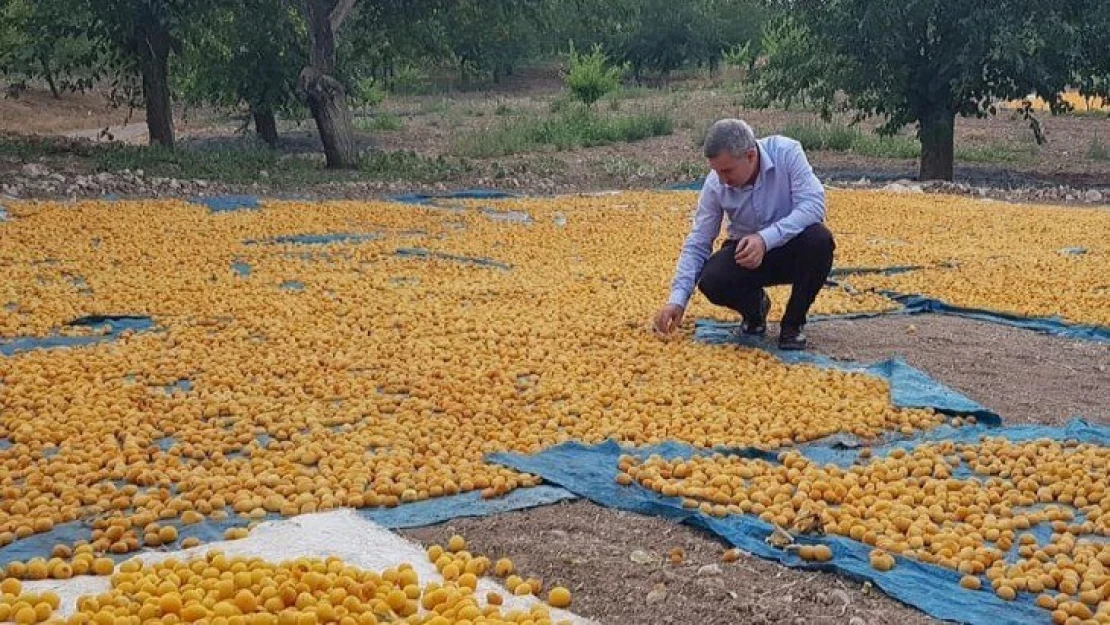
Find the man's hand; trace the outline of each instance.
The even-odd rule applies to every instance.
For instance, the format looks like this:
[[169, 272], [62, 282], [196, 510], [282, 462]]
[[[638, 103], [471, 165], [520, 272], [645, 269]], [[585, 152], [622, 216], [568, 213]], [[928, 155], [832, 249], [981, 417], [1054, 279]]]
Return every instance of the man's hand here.
[[758, 268], [761, 264], [766, 251], [766, 244], [759, 234], [751, 234], [740, 239], [736, 246], [734, 258], [736, 262], [740, 267], [751, 270]]
[[654, 320], [653, 328], [657, 334], [663, 335], [667, 335], [679, 326], [683, 318], [684, 312], [684, 307], [676, 304], [666, 304], [657, 314]]

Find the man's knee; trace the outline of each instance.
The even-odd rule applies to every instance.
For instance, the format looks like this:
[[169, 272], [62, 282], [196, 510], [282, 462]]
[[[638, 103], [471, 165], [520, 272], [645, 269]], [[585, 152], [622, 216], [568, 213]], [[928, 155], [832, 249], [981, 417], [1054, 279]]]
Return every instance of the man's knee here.
[[799, 242], [808, 253], [819, 256], [831, 255], [836, 247], [835, 240], [830, 230], [822, 223], [818, 223], [807, 227], [798, 235]]
[[712, 266], [707, 266], [700, 277], [697, 283], [697, 287], [710, 302], [716, 305], [723, 305], [727, 297], [728, 282], [722, 274], [718, 271], [714, 271]]

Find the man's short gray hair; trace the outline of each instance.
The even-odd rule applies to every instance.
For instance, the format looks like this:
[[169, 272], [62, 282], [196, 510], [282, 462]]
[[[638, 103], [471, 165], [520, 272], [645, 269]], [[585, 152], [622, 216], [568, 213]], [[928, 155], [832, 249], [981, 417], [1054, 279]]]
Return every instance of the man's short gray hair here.
[[753, 129], [745, 122], [739, 119], [727, 118], [715, 122], [707, 132], [704, 143], [704, 154], [706, 158], [712, 159], [726, 152], [737, 158], [741, 157], [749, 150], [756, 148], [756, 140]]

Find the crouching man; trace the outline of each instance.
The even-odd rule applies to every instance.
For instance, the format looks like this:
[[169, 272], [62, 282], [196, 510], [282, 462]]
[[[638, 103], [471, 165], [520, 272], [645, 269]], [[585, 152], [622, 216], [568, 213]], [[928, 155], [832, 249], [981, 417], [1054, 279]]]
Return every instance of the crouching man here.
[[[710, 128], [703, 149], [711, 169], [700, 192], [692, 229], [682, 248], [669, 299], [653, 320], [655, 331], [667, 335], [680, 324], [695, 284], [712, 303], [736, 311], [742, 317], [741, 332], [747, 335], [764, 335], [767, 328], [767, 315], [771, 304], [765, 286], [789, 284], [793, 286], [781, 323], [778, 345], [783, 350], [804, 350], [808, 342], [803, 331], [809, 309], [831, 271], [835, 242], [825, 223], [825, 199], [823, 187], [811, 168], [799, 142], [783, 136], [770, 136], [757, 141], [749, 124], [737, 119], [721, 119]], [[728, 216], [727, 239], [715, 253], [711, 247], [719, 234], [724, 216]]]

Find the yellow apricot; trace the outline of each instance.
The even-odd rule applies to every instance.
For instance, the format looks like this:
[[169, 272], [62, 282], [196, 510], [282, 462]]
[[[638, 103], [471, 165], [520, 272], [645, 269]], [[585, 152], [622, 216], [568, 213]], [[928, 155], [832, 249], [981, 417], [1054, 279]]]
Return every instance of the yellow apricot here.
[[571, 594], [569, 590], [560, 586], [556, 586], [549, 591], [548, 596], [548, 603], [552, 606], [558, 608], [567, 608], [571, 603]]

